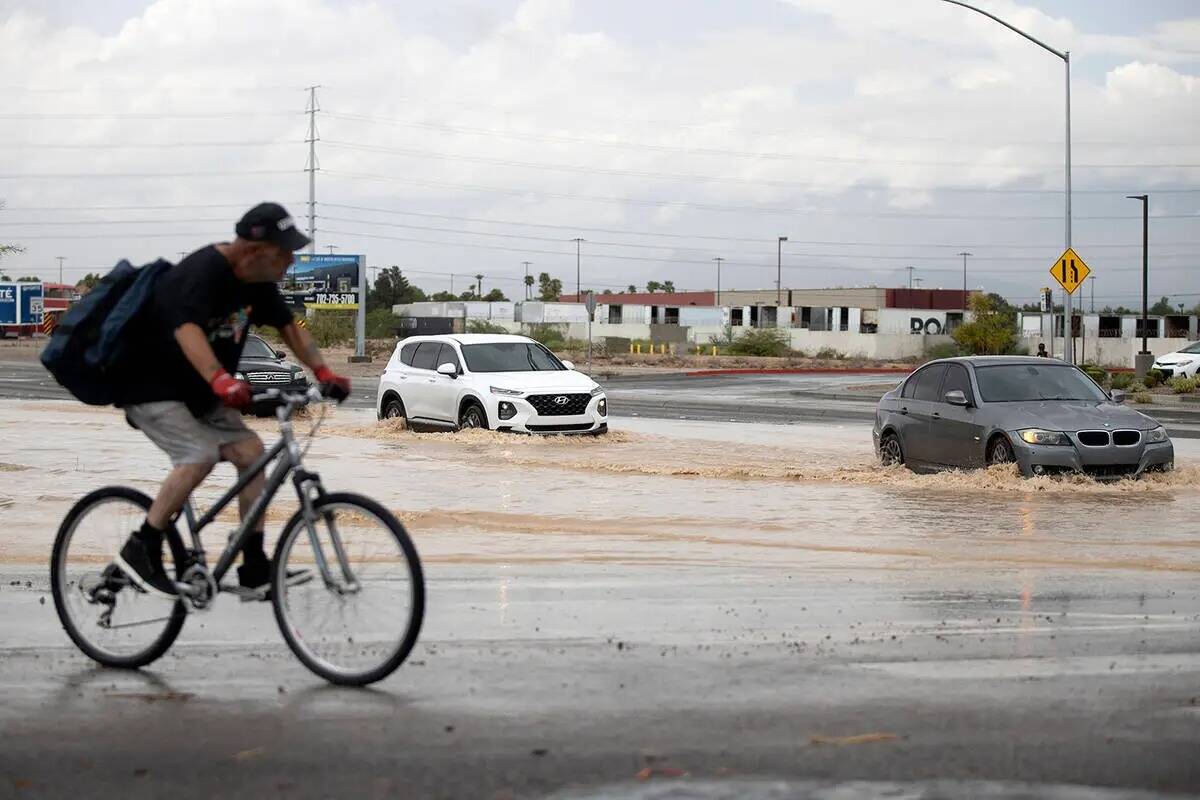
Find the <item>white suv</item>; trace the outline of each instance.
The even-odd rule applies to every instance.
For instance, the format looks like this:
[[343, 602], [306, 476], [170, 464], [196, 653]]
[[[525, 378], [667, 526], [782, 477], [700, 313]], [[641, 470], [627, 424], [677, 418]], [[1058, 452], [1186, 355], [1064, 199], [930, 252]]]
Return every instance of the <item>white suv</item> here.
[[607, 399], [601, 388], [590, 378], [574, 370], [572, 363], [559, 360], [550, 350], [530, 338], [510, 335], [467, 334], [411, 337], [399, 342], [379, 382], [377, 415], [382, 419], [403, 417], [414, 425], [447, 428], [486, 428], [527, 433], [603, 433], [607, 431]]

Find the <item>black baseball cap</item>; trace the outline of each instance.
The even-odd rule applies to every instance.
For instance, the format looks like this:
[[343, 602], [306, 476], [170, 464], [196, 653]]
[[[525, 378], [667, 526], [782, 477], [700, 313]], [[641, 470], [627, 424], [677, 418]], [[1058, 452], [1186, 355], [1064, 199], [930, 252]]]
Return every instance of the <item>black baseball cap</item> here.
[[294, 221], [286, 209], [279, 204], [266, 202], [259, 204], [245, 213], [235, 226], [235, 231], [238, 237], [250, 241], [265, 241], [274, 243], [292, 252], [299, 250], [308, 245], [311, 240], [297, 229]]

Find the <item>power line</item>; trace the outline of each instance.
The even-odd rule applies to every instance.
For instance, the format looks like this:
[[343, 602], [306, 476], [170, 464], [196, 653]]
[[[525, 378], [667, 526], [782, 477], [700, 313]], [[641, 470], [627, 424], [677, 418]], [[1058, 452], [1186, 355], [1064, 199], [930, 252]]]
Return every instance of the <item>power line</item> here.
[[[468, 189], [482, 192], [521, 196], [643, 206], [689, 208], [717, 211], [730, 211], [782, 215], [796, 215], [871, 218], [985, 220], [994, 221], [1061, 221], [1061, 215], [998, 215], [994, 214], [970, 215], [864, 211], [857, 210], [829, 211], [813, 209], [755, 206], [736, 206], [668, 200], [647, 200], [566, 193], [543, 192], [534, 190], [426, 180], [404, 177], [356, 173], [325, 169], [326, 174], [362, 180], [461, 190]], [[1115, 216], [1075, 215], [1075, 220], [1130, 220], [1129, 215]], [[1156, 215], [1155, 220], [1198, 218], [1200, 214]]]
[[[324, 139], [324, 145], [338, 149], [382, 153], [422, 159], [430, 158], [535, 170], [681, 181], [707, 182], [736, 185], [839, 190], [890, 191], [930, 191], [955, 193], [1061, 195], [1063, 189], [980, 188], [945, 186], [921, 186], [882, 184], [865, 184], [852, 181], [839, 183], [818, 183], [772, 180], [755, 180], [705, 175], [668, 173], [559, 164], [551, 164], [447, 153], [415, 149], [385, 147]], [[1073, 194], [1102, 194], [1125, 195], [1126, 189], [1074, 189]], [[1159, 194], [1200, 193], [1200, 188], [1156, 188], [1152, 190]]]
[[205, 171], [170, 173], [46, 173], [0, 174], [0, 180], [63, 179], [141, 179], [227, 177], [233, 176], [299, 174], [303, 170], [289, 169], [287, 170], [267, 170]]
[[0, 120], [61, 120], [84, 119], [129, 119], [133, 120], [148, 119], [243, 119], [249, 117], [277, 117], [300, 116], [302, 112], [294, 111], [278, 111], [246, 110], [248, 111], [228, 112], [166, 113], [161, 112], [129, 113], [0, 113]]
[[162, 149], [236, 147], [257, 147], [290, 146], [303, 143], [303, 140], [273, 140], [269, 141], [238, 141], [204, 142], [130, 143], [61, 143], [15, 142], [0, 143], [0, 148], [24, 150], [89, 150]]

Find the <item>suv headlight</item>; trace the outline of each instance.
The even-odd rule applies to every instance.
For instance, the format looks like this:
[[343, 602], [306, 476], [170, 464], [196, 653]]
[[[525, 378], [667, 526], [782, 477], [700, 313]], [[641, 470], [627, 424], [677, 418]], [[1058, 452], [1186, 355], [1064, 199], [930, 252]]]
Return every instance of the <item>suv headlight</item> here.
[[495, 395], [519, 397], [525, 393], [519, 390], [515, 390], [494, 386], [490, 386], [490, 392]]
[[591, 390], [590, 395], [594, 397], [598, 395], [603, 394], [604, 390], [600, 386], [596, 386]]
[[236, 372], [234, 376], [235, 380], [241, 381], [245, 382], [247, 380], [245, 374], [239, 371], [240, 372]]
[[1037, 429], [1028, 429], [1020, 432], [1021, 439], [1028, 444], [1041, 445], [1067, 446], [1071, 444], [1070, 439], [1062, 432]]
[[1159, 443], [1167, 441], [1168, 439], [1167, 433], [1163, 427], [1159, 426], [1149, 431], [1146, 438], [1149, 443]]

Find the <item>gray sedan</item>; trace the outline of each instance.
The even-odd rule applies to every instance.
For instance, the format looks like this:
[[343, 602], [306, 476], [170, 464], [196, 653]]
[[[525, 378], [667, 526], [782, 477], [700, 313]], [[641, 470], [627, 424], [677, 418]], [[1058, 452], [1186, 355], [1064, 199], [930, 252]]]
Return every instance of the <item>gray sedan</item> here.
[[1080, 472], [1099, 478], [1135, 477], [1146, 471], [1172, 470], [1175, 451], [1165, 431], [1154, 419], [1122, 405], [1123, 395], [1110, 396], [1078, 368], [1056, 360], [1041, 358], [986, 356], [940, 360], [924, 365], [879, 401], [873, 433], [876, 452], [884, 465], [903, 463], [918, 471], [981, 467], [1015, 462], [1024, 476]]

